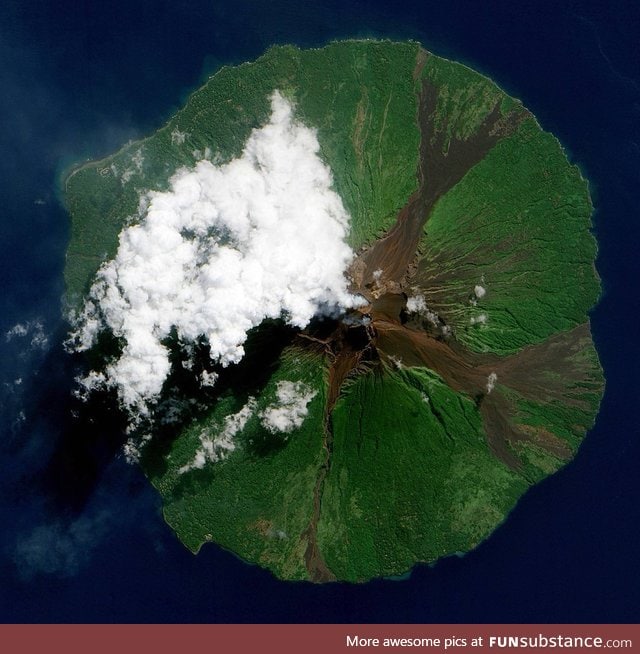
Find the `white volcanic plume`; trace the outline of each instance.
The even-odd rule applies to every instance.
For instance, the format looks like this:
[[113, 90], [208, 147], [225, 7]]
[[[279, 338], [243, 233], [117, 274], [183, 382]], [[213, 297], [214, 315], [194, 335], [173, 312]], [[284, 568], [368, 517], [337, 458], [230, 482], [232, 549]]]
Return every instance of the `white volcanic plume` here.
[[228, 365], [242, 359], [247, 332], [267, 318], [284, 317], [289, 324], [302, 328], [316, 315], [336, 313], [361, 302], [348, 292], [344, 273], [354, 254], [345, 242], [350, 220], [340, 198], [332, 188], [332, 173], [318, 156], [319, 146], [315, 131], [293, 119], [293, 106], [276, 91], [272, 94], [270, 122], [252, 132], [240, 157], [220, 166], [203, 159], [193, 169], [177, 171], [167, 192], [150, 192], [144, 200], [147, 211], [140, 222], [121, 231], [116, 257], [101, 267], [71, 339], [78, 351], [92, 346], [100, 329], [108, 328], [125, 342], [122, 355], [102, 373], [94, 373], [85, 380], [85, 387], [100, 384], [116, 388], [122, 404], [134, 414], [143, 415], [158, 396], [170, 370], [167, 348], [162, 343], [174, 327], [181, 341], [189, 343], [204, 335], [210, 344], [212, 360]]

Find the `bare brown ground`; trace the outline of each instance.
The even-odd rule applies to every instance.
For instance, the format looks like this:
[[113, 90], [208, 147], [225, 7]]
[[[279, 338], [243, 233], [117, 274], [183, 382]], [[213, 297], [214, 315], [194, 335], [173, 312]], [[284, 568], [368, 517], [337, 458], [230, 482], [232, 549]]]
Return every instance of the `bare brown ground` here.
[[[437, 373], [451, 389], [474, 399], [482, 417], [489, 444], [493, 452], [510, 467], [519, 469], [520, 463], [510, 446], [522, 441], [527, 441], [545, 449], [562, 460], [570, 458], [571, 450], [566, 442], [547, 430], [532, 428], [514, 421], [517, 410], [514, 399], [503, 388], [511, 389], [525, 399], [540, 404], [545, 404], [555, 401], [585, 409], [589, 407], [576, 390], [579, 386], [587, 388], [595, 383], [591, 376], [591, 367], [578, 356], [581, 350], [590, 344], [589, 324], [584, 323], [569, 331], [557, 334], [542, 343], [530, 346], [508, 357], [473, 353], [453, 339], [446, 342], [396, 323], [376, 320], [376, 350], [384, 361], [408, 367], [425, 367]], [[495, 374], [495, 385], [491, 390], [488, 379]]]
[[304, 556], [305, 565], [311, 581], [315, 583], [324, 583], [336, 580], [336, 577], [328, 567], [319, 549], [317, 539], [317, 527], [321, 506], [321, 492], [328, 469], [326, 464], [318, 476], [314, 490], [314, 508], [313, 516], [308, 526], [301, 535], [302, 541], [307, 543]]
[[[436, 202], [444, 195], [476, 164], [483, 159], [499, 140], [512, 133], [527, 114], [526, 110], [518, 108], [505, 116], [501, 115], [499, 102], [495, 105], [476, 132], [467, 139], [451, 139], [445, 152], [445, 134], [436, 130], [436, 113], [438, 89], [424, 78], [419, 97], [417, 121], [420, 128], [421, 138], [417, 177], [418, 187], [401, 210], [396, 222], [387, 235], [378, 240], [360, 255], [352, 267], [351, 277], [359, 291], [365, 293], [375, 283], [374, 272], [383, 270], [382, 280], [391, 287], [402, 287], [406, 279], [407, 273], [414, 261], [424, 226]], [[413, 76], [418, 80], [429, 55], [421, 49]]]
[[[314, 489], [313, 513], [309, 524], [300, 537], [307, 543], [304, 556], [305, 564], [311, 581], [319, 583], [335, 580], [335, 576], [326, 564], [317, 544], [317, 527], [320, 515], [322, 494], [325, 479], [330, 469], [332, 445], [333, 445], [332, 411], [338, 398], [345, 379], [358, 371], [372, 348], [369, 344], [371, 334], [366, 330], [360, 330], [355, 339], [350, 337], [354, 329], [339, 323], [335, 330], [328, 338], [322, 339], [304, 333], [299, 337], [316, 350], [323, 351], [330, 361], [323, 439], [324, 461], [320, 468]], [[356, 344], [364, 343], [365, 347], [356, 347]]]

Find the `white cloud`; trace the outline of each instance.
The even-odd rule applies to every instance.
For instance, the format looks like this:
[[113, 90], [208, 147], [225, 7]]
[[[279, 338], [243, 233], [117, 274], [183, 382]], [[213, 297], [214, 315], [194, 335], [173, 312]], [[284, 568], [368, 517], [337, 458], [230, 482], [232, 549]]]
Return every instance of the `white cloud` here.
[[420, 296], [411, 296], [407, 298], [406, 307], [408, 312], [413, 313], [421, 313], [427, 311], [427, 305], [424, 296], [418, 295]]
[[210, 387], [214, 386], [218, 378], [218, 374], [214, 372], [210, 372], [205, 370], [200, 374], [200, 385], [203, 387]]
[[28, 323], [17, 323], [10, 329], [5, 333], [5, 341], [9, 342], [17, 337], [23, 337], [27, 335], [28, 331]]
[[[152, 435], [148, 433], [144, 434], [144, 435], [136, 437], [130, 437], [124, 445], [122, 450], [127, 463], [132, 464], [139, 462], [143, 451], [145, 447], [152, 439]], [[163, 424], [171, 424], [171, 416], [168, 422], [165, 417], [161, 420]]]
[[29, 338], [29, 344], [32, 350], [45, 350], [49, 343], [49, 339], [44, 330], [43, 324], [38, 320], [32, 320], [24, 323], [17, 323], [5, 333], [5, 341], [10, 342], [17, 338]]
[[174, 145], [182, 145], [185, 141], [188, 135], [189, 134], [185, 132], [181, 132], [177, 127], [171, 132], [171, 143]]
[[481, 299], [486, 295], [486, 288], [480, 285], [476, 285], [474, 288], [474, 293], [476, 297], [476, 298]]
[[388, 359], [397, 369], [401, 370], [405, 367], [400, 356], [394, 355], [388, 355]]
[[423, 317], [434, 327], [441, 328], [441, 324], [438, 315], [429, 309], [425, 297], [421, 294], [416, 296], [411, 296], [407, 298], [406, 308], [408, 312], [417, 314]]
[[138, 149], [134, 155], [132, 156], [131, 160], [134, 165], [137, 172], [140, 173], [142, 172], [144, 161], [144, 157], [141, 149]]
[[240, 411], [225, 418], [223, 426], [219, 431], [203, 431], [199, 436], [201, 445], [191, 462], [178, 470], [182, 474], [191, 470], [203, 468], [207, 462], [215, 462], [224, 459], [231, 451], [235, 450], [235, 436], [243, 430], [250, 418], [254, 415], [257, 405], [255, 398], [250, 397]]
[[[124, 187], [135, 175], [143, 175], [144, 156], [141, 149], [138, 149], [131, 158], [131, 166], [124, 170], [120, 178], [121, 183]], [[114, 175], [117, 175], [117, 168], [112, 163], [111, 170]]]
[[91, 371], [84, 377], [76, 377], [75, 381], [78, 385], [76, 390], [74, 392], [75, 396], [81, 399], [86, 399], [93, 390], [105, 388], [107, 384], [106, 376], [101, 372]]
[[331, 314], [362, 302], [348, 292], [344, 273], [354, 254], [345, 242], [350, 220], [339, 196], [332, 189], [332, 173], [318, 156], [319, 146], [315, 131], [294, 120], [292, 105], [276, 91], [271, 98], [272, 115], [268, 123], [252, 132], [240, 157], [220, 166], [204, 159], [191, 169], [182, 169], [173, 176], [168, 192], [149, 192], [143, 202], [144, 216], [139, 223], [121, 231], [116, 257], [101, 267], [72, 337], [75, 350], [91, 348], [100, 329], [108, 328], [125, 343], [122, 355], [105, 369], [105, 384], [116, 389], [122, 404], [133, 416], [148, 415], [150, 405], [157, 399], [170, 368], [168, 350], [162, 343], [174, 327], [183, 343], [192, 343], [202, 335], [209, 341], [212, 361], [226, 365], [240, 361], [248, 331], [267, 318], [284, 317], [289, 324], [302, 328], [318, 313]]
[[488, 321], [488, 315], [485, 313], [480, 313], [480, 314], [476, 316], [472, 316], [470, 319], [470, 324], [474, 325], [475, 324], [483, 325], [487, 323]]
[[492, 392], [494, 388], [497, 381], [497, 375], [495, 372], [491, 372], [493, 373], [490, 373], [487, 379], [486, 389], [487, 393], [488, 394]]
[[279, 381], [276, 388], [276, 403], [267, 407], [260, 413], [261, 425], [273, 433], [288, 433], [300, 427], [303, 423], [308, 413], [308, 404], [318, 393], [302, 382]]
[[49, 339], [47, 335], [41, 330], [34, 332], [30, 344], [33, 349], [45, 350], [49, 343]]

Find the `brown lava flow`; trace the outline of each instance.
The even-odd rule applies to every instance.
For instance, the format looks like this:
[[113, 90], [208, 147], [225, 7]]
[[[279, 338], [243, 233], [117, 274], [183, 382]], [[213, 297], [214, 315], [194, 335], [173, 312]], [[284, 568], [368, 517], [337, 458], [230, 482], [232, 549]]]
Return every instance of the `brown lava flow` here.
[[[547, 430], [515, 424], [512, 419], [517, 407], [504, 387], [512, 389], [525, 398], [540, 403], [561, 399], [565, 404], [586, 408], [585, 401], [573, 396], [563, 380], [589, 384], [589, 366], [574, 355], [591, 339], [588, 323], [554, 336], [543, 343], [527, 347], [508, 358], [474, 353], [457, 341], [439, 315], [429, 324], [420, 326], [407, 322], [406, 291], [417, 266], [420, 237], [435, 203], [487, 154], [498, 141], [514, 131], [527, 112], [519, 106], [503, 117], [497, 103], [474, 134], [465, 140], [452, 138], [445, 154], [443, 146], [444, 135], [435, 129], [437, 90], [428, 79], [422, 81], [417, 118], [421, 135], [419, 163], [417, 173], [418, 187], [398, 214], [396, 222], [389, 232], [359, 254], [350, 267], [351, 291], [363, 296], [369, 304], [348, 314], [342, 321], [317, 325], [299, 334], [299, 342], [309, 349], [325, 354], [330, 362], [324, 436], [325, 458], [315, 485], [313, 515], [301, 538], [306, 541], [305, 562], [311, 581], [322, 582], [336, 579], [318, 549], [317, 528], [321, 507], [323, 484], [330, 467], [333, 440], [332, 413], [346, 379], [386, 364], [392, 366], [401, 360], [403, 367], [425, 367], [437, 373], [450, 388], [473, 399], [481, 415], [491, 451], [508, 466], [518, 470], [522, 465], [510, 445], [527, 441], [545, 449], [560, 459], [568, 459], [572, 453], [566, 442]], [[414, 78], [419, 79], [428, 54], [422, 50], [418, 59]], [[494, 374], [501, 385], [489, 389], [489, 378]], [[439, 421], [443, 418], [432, 408]]]

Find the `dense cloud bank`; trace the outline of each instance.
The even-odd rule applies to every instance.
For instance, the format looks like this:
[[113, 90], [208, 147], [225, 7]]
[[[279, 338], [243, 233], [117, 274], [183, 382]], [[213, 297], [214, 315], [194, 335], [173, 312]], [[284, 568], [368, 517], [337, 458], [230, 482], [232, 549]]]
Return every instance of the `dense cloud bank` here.
[[332, 188], [332, 173], [318, 156], [319, 146], [315, 131], [295, 120], [291, 103], [276, 91], [272, 96], [270, 122], [252, 132], [240, 157], [220, 166], [203, 159], [192, 169], [178, 171], [172, 178], [168, 192], [151, 192], [143, 199], [144, 215], [140, 222], [121, 231], [116, 257], [101, 267], [73, 334], [73, 347], [79, 351], [92, 347], [100, 330], [107, 328], [124, 342], [123, 354], [102, 372], [93, 372], [83, 381], [86, 387], [101, 385], [116, 388], [122, 405], [134, 415], [145, 415], [160, 392], [170, 371], [169, 353], [163, 342], [174, 328], [183, 343], [192, 343], [202, 336], [208, 340], [212, 360], [226, 366], [242, 359], [247, 332], [267, 318], [284, 317], [289, 324], [303, 329], [314, 315], [335, 313], [359, 303], [348, 291], [344, 273], [354, 254], [345, 242], [350, 220], [340, 198]]

